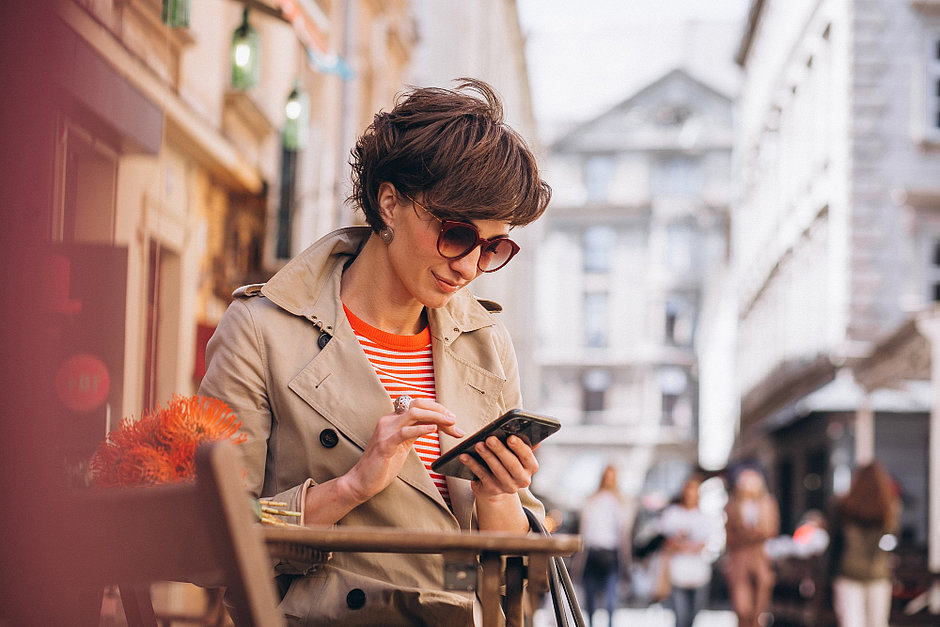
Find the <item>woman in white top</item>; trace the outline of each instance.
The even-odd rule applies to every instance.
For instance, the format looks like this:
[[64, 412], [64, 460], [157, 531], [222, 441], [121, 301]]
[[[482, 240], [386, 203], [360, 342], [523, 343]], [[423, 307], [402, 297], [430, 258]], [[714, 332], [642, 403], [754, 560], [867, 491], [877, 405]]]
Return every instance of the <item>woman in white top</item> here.
[[668, 559], [669, 577], [671, 584], [671, 599], [676, 617], [676, 627], [691, 627], [697, 613], [706, 605], [711, 575], [711, 563], [705, 552], [706, 545], [712, 540], [717, 530], [713, 520], [699, 509], [699, 489], [702, 479], [693, 475], [686, 480], [681, 491], [678, 503], [668, 506], [663, 512], [660, 523], [661, 531], [666, 538], [664, 558]]
[[620, 565], [620, 552], [624, 535], [625, 511], [622, 497], [618, 488], [616, 467], [608, 465], [603, 472], [598, 490], [586, 501], [581, 510], [579, 531], [583, 539], [586, 555], [582, 579], [584, 590], [586, 615], [590, 625], [595, 607], [595, 597], [600, 590], [604, 590], [606, 607], [610, 622], [617, 605]]

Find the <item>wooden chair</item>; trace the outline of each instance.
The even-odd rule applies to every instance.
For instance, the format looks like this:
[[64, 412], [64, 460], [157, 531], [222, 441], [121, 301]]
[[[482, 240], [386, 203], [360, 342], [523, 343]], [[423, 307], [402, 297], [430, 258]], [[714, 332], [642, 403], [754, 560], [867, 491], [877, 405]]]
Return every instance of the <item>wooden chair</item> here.
[[253, 520], [248, 495], [240, 482], [241, 472], [230, 443], [217, 443], [201, 447], [196, 456], [197, 482], [140, 488], [83, 491], [65, 496], [74, 520], [68, 527], [74, 534], [71, 555], [64, 556], [63, 567], [74, 569], [70, 595], [50, 609], [57, 619], [49, 624], [85, 624], [78, 615], [88, 616], [97, 592], [97, 609], [101, 602], [101, 591], [105, 585], [118, 583], [129, 625], [157, 626], [149, 595], [150, 581], [183, 581], [226, 588], [226, 598], [235, 624], [272, 627], [286, 624], [278, 611], [271, 562], [262, 538], [260, 526]]

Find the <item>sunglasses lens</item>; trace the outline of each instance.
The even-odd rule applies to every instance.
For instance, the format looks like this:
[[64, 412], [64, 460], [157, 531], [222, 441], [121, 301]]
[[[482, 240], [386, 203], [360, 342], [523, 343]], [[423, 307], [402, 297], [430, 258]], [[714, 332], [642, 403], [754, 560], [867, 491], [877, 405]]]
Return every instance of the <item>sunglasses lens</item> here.
[[491, 272], [499, 269], [505, 265], [516, 252], [516, 248], [510, 240], [506, 239], [498, 239], [482, 247], [480, 257], [478, 261], [478, 267], [485, 272]]
[[454, 258], [461, 257], [469, 253], [477, 243], [478, 239], [478, 232], [469, 226], [460, 224], [448, 224], [442, 232], [439, 242], [439, 253], [446, 258]]
[[478, 268], [484, 272], [492, 272], [501, 268], [520, 250], [517, 245], [507, 238], [498, 238], [491, 241], [485, 241], [480, 239], [478, 230], [471, 225], [449, 221], [444, 223], [438, 241], [438, 253], [448, 259], [459, 259], [472, 252], [475, 247], [480, 245], [480, 255], [478, 259]]

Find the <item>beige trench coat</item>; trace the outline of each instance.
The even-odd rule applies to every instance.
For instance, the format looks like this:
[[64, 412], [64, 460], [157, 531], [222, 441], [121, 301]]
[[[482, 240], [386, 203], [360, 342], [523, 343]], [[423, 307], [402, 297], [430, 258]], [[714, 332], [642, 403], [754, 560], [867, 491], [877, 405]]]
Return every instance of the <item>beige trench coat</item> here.
[[[253, 495], [275, 498], [301, 511], [305, 487], [342, 475], [354, 465], [370, 438], [377, 418], [392, 412], [391, 402], [344, 315], [340, 298], [340, 275], [369, 235], [368, 227], [349, 227], [325, 236], [286, 265], [266, 284], [239, 290], [207, 347], [207, 369], [199, 394], [222, 398], [238, 416], [249, 439], [240, 446], [248, 484]], [[471, 625], [472, 597], [443, 590], [443, 559], [436, 555], [335, 554], [325, 567], [279, 563], [278, 571], [296, 575], [280, 605], [291, 625], [399, 625]], [[465, 289], [442, 308], [429, 310], [437, 400], [457, 415], [457, 423], [468, 435], [521, 402], [516, 357], [506, 329]], [[416, 454], [412, 453], [397, 477], [385, 490], [341, 519], [339, 525], [380, 526], [414, 529], [416, 533], [471, 529], [476, 522], [470, 481], [447, 478], [453, 509], [448, 508]], [[523, 503], [542, 517], [543, 508], [527, 489], [520, 493]], [[441, 432], [442, 453], [459, 441]]]

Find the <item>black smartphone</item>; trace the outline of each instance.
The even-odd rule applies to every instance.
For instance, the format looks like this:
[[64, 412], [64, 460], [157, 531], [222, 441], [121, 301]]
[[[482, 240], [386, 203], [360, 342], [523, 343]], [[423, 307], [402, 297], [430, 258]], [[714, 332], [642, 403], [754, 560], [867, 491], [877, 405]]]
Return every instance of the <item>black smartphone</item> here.
[[476, 460], [485, 465], [482, 459], [474, 449], [476, 443], [483, 441], [491, 436], [495, 436], [505, 443], [510, 435], [516, 435], [532, 447], [559, 429], [561, 425], [559, 421], [551, 417], [534, 414], [521, 409], [512, 409], [464, 440], [452, 449], [432, 462], [432, 470], [440, 474], [473, 480], [475, 476], [458, 458], [463, 452], [473, 456]]

